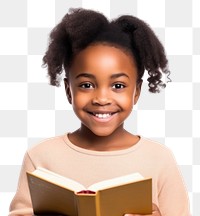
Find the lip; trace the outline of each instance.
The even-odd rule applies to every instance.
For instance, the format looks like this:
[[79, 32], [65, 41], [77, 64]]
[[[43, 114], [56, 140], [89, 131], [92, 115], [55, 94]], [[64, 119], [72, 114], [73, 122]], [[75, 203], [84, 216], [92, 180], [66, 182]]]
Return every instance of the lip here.
[[103, 110], [94, 110], [92, 111], [86, 111], [90, 114], [111, 114], [112, 115], [118, 112], [119, 111], [115, 111]]

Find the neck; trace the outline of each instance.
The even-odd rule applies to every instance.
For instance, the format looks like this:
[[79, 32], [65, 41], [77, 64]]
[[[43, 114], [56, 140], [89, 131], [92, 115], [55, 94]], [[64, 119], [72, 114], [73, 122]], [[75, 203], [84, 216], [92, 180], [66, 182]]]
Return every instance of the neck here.
[[69, 137], [70, 141], [74, 144], [80, 147], [87, 149], [101, 151], [117, 150], [122, 149], [129, 147], [138, 141], [138, 137], [134, 136], [128, 132], [123, 128], [122, 124], [120, 127], [116, 129], [113, 133], [107, 136], [99, 136], [95, 134], [85, 126], [81, 126], [81, 128], [70, 134]]

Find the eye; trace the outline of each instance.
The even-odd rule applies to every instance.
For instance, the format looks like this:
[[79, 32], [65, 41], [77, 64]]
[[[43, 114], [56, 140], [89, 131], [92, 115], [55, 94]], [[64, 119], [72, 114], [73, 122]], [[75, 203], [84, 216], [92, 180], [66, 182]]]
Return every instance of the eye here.
[[126, 87], [124, 84], [119, 83], [115, 83], [112, 87], [112, 88], [117, 89], [122, 89]]
[[93, 89], [94, 88], [92, 84], [90, 83], [82, 83], [82, 85], [81, 83], [79, 87], [86, 89]]

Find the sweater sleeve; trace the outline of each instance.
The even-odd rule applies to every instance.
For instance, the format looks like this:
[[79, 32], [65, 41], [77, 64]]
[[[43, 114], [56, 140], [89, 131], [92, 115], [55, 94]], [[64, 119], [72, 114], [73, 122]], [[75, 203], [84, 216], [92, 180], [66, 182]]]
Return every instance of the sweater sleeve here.
[[10, 209], [9, 216], [23, 216], [21, 215], [31, 216], [33, 215], [33, 211], [31, 201], [28, 185], [26, 173], [27, 171], [31, 172], [36, 169], [35, 168], [32, 162], [30, 157], [29, 157], [28, 153], [26, 153], [24, 158], [21, 170], [19, 179], [18, 186], [16, 193], [10, 205]]
[[172, 153], [169, 150], [167, 157], [167, 164], [165, 168], [165, 170], [163, 166], [162, 174], [159, 181], [159, 188], [160, 188], [158, 196], [159, 206], [162, 216], [190, 216], [189, 203], [188, 195], [187, 192], [181, 173]]

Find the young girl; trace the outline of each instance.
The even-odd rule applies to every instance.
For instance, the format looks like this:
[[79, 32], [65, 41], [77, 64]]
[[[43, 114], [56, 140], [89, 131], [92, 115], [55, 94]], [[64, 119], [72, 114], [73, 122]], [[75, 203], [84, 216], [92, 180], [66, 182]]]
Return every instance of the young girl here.
[[[43, 60], [48, 69], [51, 85], [59, 86], [62, 71], [66, 71], [64, 81], [68, 100], [81, 123], [80, 129], [54, 138], [48, 139], [28, 150], [25, 156], [20, 176], [17, 192], [10, 206], [10, 216], [25, 215], [31, 216], [33, 212], [26, 176], [27, 171], [32, 172], [39, 166], [73, 179], [87, 186], [99, 181], [136, 172], [140, 173], [145, 177], [152, 176], [153, 198], [153, 210], [151, 216], [189, 216], [189, 207], [187, 193], [177, 165], [171, 152], [165, 146], [138, 135], [131, 134], [124, 129], [124, 121], [130, 114], [139, 97], [142, 84], [142, 79], [145, 69], [148, 73], [149, 91], [155, 93], [165, 86], [161, 79], [163, 73], [169, 75], [167, 67], [167, 61], [163, 47], [153, 32], [147, 24], [135, 17], [126, 15], [122, 16], [109, 22], [102, 14], [91, 10], [77, 9], [72, 9], [51, 32], [49, 45]], [[125, 215], [133, 215], [130, 211]]]

